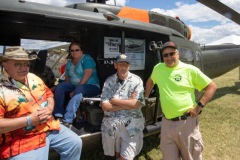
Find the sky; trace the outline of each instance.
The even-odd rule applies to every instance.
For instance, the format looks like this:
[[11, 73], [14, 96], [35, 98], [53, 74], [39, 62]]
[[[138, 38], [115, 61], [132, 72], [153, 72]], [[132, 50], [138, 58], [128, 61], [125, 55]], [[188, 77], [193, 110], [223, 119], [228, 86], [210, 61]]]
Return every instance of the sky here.
[[[186, 24], [191, 28], [192, 32], [192, 36], [191, 40], [196, 42], [200, 44], [207, 44], [213, 42], [230, 35], [235, 35], [240, 36], [240, 26], [234, 22], [231, 21], [220, 14], [214, 11], [203, 5], [195, 0], [114, 0], [108, 0], [107, 3], [110, 4], [114, 4], [116, 1], [116, 5], [121, 6], [125, 6], [137, 8], [154, 11], [163, 14], [175, 17], [177, 16]], [[57, 6], [64, 6], [70, 4], [77, 3], [81, 3], [85, 0], [25, 0], [28, 1], [42, 3]], [[240, 13], [240, 0], [219, 0], [223, 3], [236, 11]], [[23, 43], [27, 43], [26, 41]]]

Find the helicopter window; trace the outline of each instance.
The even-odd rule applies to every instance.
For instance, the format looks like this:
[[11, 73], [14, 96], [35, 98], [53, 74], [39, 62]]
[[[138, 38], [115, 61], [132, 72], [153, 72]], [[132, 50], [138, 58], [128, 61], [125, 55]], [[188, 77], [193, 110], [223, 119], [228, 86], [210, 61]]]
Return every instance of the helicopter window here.
[[178, 21], [175, 19], [169, 19], [169, 27], [181, 33], [181, 25], [180, 25], [179, 21]]
[[161, 26], [166, 26], [166, 18], [163, 16], [150, 12], [150, 22], [154, 24], [163, 25]]
[[191, 50], [187, 48], [179, 48], [180, 58], [181, 61], [186, 62], [192, 62], [193, 60], [193, 54]]

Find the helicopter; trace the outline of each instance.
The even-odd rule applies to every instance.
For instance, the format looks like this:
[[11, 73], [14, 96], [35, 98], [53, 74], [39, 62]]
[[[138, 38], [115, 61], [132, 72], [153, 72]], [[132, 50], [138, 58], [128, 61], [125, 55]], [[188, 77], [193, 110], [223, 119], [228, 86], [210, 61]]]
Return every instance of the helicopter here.
[[[234, 44], [230, 47], [225, 45], [219, 46], [202, 46], [190, 40], [191, 36], [191, 29], [177, 17], [172, 17], [149, 11], [126, 7], [107, 5], [102, 1], [98, 3], [81, 3], [60, 7], [24, 1], [25, 0], [14, 0], [8, 1], [4, 0], [0, 0], [0, 15], [1, 19], [0, 28], [0, 45], [5, 46], [21, 45], [21, 39], [49, 40], [53, 41], [70, 42], [74, 40], [79, 40], [83, 42], [87, 53], [91, 54], [97, 64], [97, 68], [101, 87], [106, 78], [116, 72], [113, 66], [115, 57], [120, 53], [126, 54], [131, 60], [131, 67], [130, 71], [141, 77], [144, 83], [150, 75], [153, 68], [156, 64], [162, 61], [160, 52], [162, 44], [168, 41], [172, 41], [177, 45], [180, 55], [180, 61], [196, 66], [211, 78], [220, 76], [240, 65], [240, 46]], [[101, 137], [100, 126], [103, 113], [99, 105], [99, 99], [86, 97], [81, 105], [87, 109], [87, 122], [80, 131], [82, 132], [79, 136], [83, 141], [83, 152], [94, 150], [97, 147], [101, 147]], [[145, 119], [145, 123], [144, 136], [152, 135], [160, 132], [161, 128], [161, 121], [162, 113], [157, 91], [154, 88], [148, 103], [142, 108]], [[50, 151], [50, 160], [56, 155], [55, 151]], [[202, 93], [196, 93], [196, 98], [197, 96]]]

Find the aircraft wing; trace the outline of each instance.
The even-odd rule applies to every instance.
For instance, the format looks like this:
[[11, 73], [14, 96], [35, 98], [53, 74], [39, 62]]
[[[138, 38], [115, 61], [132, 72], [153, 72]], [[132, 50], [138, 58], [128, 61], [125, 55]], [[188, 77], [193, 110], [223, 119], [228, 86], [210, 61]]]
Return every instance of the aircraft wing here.
[[237, 23], [238, 24], [240, 24], [240, 14], [231, 8], [229, 7], [217, 0], [197, 0], [197, 1], [210, 8], [226, 17], [231, 20]]

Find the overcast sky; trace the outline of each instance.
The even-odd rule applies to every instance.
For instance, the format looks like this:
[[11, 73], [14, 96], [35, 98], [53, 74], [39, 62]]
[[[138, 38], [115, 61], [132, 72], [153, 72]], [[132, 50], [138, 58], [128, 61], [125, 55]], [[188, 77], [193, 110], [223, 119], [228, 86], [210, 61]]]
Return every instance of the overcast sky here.
[[[207, 44], [227, 36], [232, 35], [236, 35], [240, 36], [240, 26], [234, 22], [229, 20], [223, 16], [203, 5], [195, 0], [181, 0], [183, 1], [177, 0], [116, 0], [117, 5], [126, 6], [150, 10], [163, 14], [173, 16], [173, 17], [177, 16], [189, 26], [192, 30], [192, 36], [191, 40], [201, 44]], [[29, 1], [47, 4], [58, 6], [64, 6], [69, 4], [78, 3], [84, 2], [84, 0], [26, 0]], [[234, 9], [236, 11], [240, 13], [240, 0], [219, 0], [223, 3]], [[114, 0], [110, 0], [106, 2], [114, 5]]]

